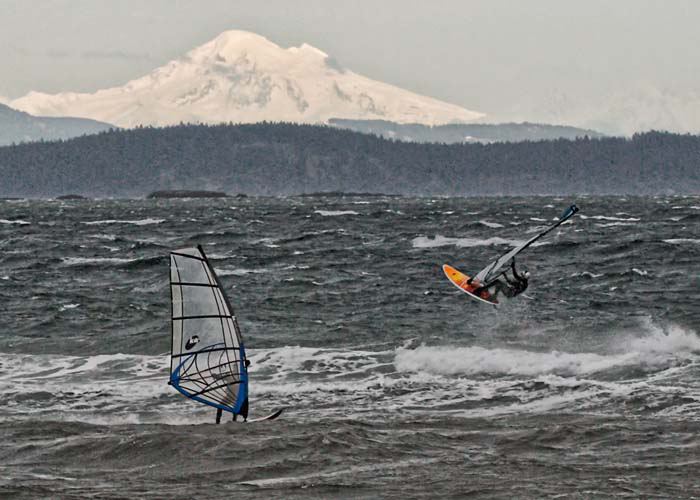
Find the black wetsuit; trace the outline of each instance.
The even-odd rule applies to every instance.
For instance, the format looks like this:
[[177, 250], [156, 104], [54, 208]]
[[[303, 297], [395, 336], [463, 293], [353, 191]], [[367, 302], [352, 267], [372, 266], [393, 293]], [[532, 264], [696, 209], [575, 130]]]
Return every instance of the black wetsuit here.
[[511, 265], [514, 280], [509, 279], [506, 274], [503, 275], [507, 283], [505, 283], [499, 279], [496, 280], [485, 287], [481, 287], [475, 290], [474, 294], [478, 295], [483, 289], [487, 289], [493, 287], [494, 289], [493, 297], [496, 298], [499, 293], [501, 293], [508, 298], [512, 298], [520, 294], [526, 290], [528, 286], [528, 279], [517, 273], [514, 261]]
[[515, 268], [514, 262], [511, 267], [512, 269], [513, 276], [515, 279], [514, 281], [510, 280], [505, 274], [504, 276], [509, 285], [510, 285], [512, 296], [516, 296], [523, 292], [527, 289], [528, 285], [528, 279], [523, 276], [518, 274]]

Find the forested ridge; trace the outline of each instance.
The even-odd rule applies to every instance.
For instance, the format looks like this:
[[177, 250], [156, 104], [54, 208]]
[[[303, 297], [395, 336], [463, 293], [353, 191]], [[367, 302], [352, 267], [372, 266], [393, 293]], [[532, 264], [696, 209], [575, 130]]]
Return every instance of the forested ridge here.
[[243, 125], [182, 125], [164, 128], [145, 127], [128, 130], [113, 130], [63, 141], [20, 144], [0, 148], [0, 196], [51, 197], [68, 193], [104, 197], [142, 197], [155, 190], [193, 189], [264, 195], [287, 195], [329, 191], [421, 195], [613, 194], [700, 194], [700, 136], [650, 132], [627, 138], [588, 138], [509, 143], [467, 144], [404, 143], [332, 127], [278, 123], [260, 123]]
[[405, 141], [416, 142], [461, 143], [480, 142], [486, 143], [499, 142], [517, 142], [527, 140], [552, 140], [561, 138], [574, 139], [585, 136], [592, 137], [604, 137], [604, 135], [595, 131], [573, 127], [531, 123], [526, 122], [520, 123], [481, 124], [477, 123], [434, 125], [428, 125], [412, 123], [402, 124], [381, 120], [330, 119], [329, 124], [336, 127], [366, 133], [374, 134], [381, 137]]

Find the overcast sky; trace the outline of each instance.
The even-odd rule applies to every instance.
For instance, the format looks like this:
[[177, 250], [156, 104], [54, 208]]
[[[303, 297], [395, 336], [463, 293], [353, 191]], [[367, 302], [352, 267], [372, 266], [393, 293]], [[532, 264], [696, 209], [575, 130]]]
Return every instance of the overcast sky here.
[[0, 96], [16, 98], [31, 90], [53, 93], [61, 91], [91, 91], [120, 84], [144, 74], [231, 28], [253, 31], [284, 47], [306, 42], [328, 53], [346, 67], [358, 73], [488, 114], [490, 120], [547, 120], [605, 128], [612, 121], [636, 121], [635, 128], [649, 128], [643, 121], [668, 120], [668, 129], [700, 129], [700, 0], [557, 0], [505, 1], [441, 0], [421, 1], [399, 0], [253, 0], [178, 1], [174, 0], [0, 0]]

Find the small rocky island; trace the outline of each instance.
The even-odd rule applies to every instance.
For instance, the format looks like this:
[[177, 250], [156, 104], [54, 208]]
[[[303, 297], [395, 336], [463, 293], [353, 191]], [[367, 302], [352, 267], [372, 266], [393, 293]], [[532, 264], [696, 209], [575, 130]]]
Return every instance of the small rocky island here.
[[164, 190], [160, 191], [154, 191], [147, 196], [148, 199], [159, 199], [182, 198], [224, 198], [229, 196], [225, 192], [198, 190]]
[[84, 196], [76, 194], [68, 194], [64, 195], [58, 196], [54, 199], [59, 200], [85, 200], [90, 199]]

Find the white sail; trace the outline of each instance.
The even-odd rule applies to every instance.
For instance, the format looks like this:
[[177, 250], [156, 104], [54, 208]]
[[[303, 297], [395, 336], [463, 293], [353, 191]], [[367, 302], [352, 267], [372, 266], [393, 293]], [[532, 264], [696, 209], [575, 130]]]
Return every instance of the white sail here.
[[170, 384], [187, 397], [212, 406], [237, 414], [247, 415], [248, 379], [244, 347], [236, 319], [228, 300], [201, 247], [175, 250], [170, 255], [170, 281], [172, 300], [172, 338]]
[[572, 205], [565, 210], [556, 223], [540, 233], [534, 236], [525, 242], [509, 251], [490, 263], [475, 276], [474, 280], [481, 283], [488, 283], [494, 280], [504, 272], [503, 268], [509, 264], [517, 255], [536, 241], [560, 225], [574, 215], [578, 210], [577, 205]]

